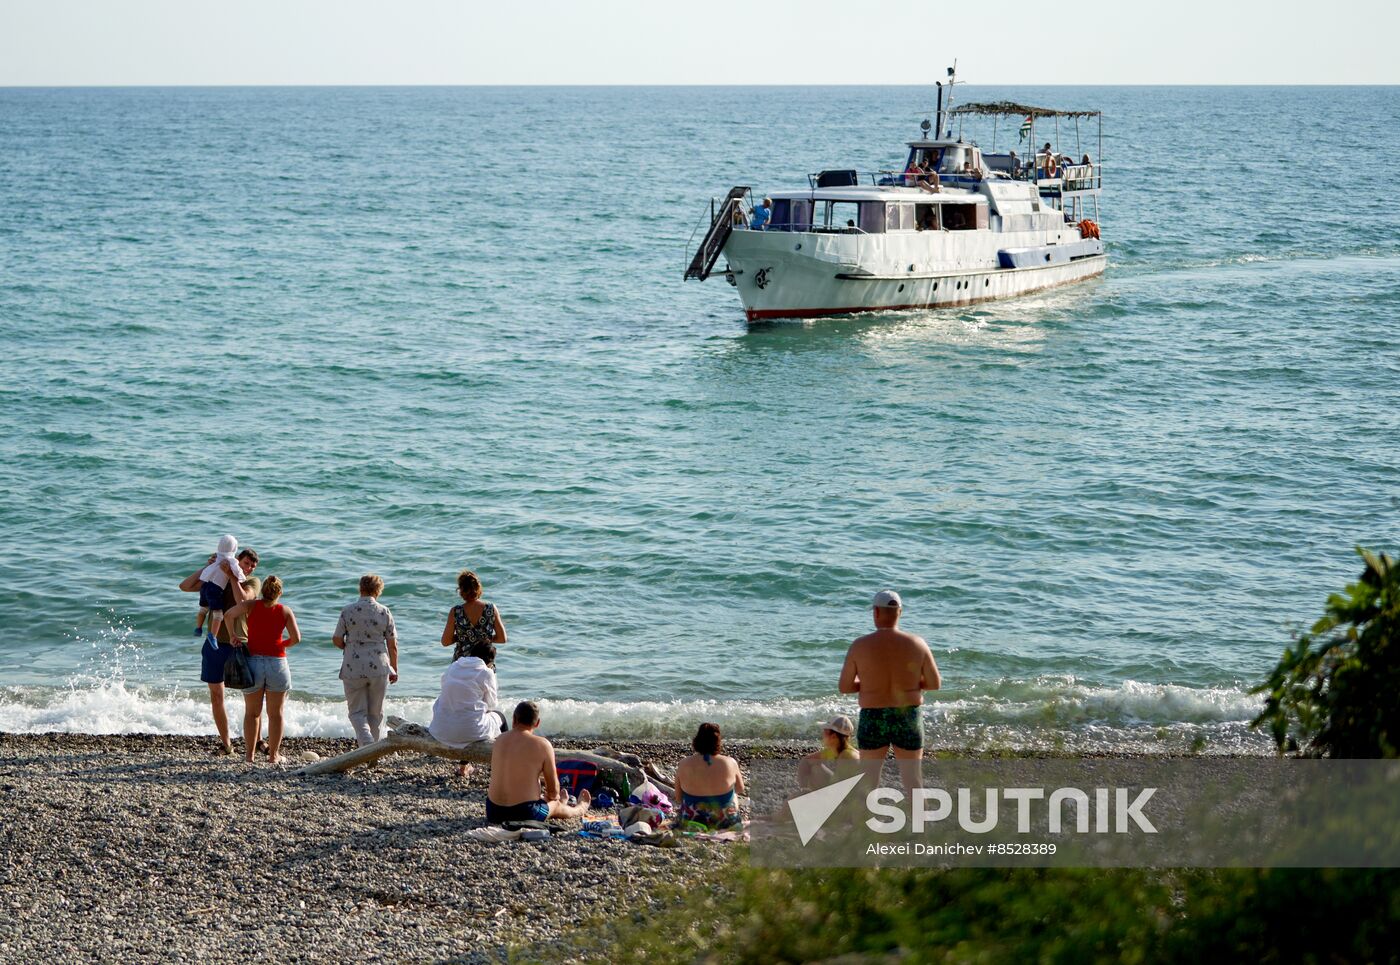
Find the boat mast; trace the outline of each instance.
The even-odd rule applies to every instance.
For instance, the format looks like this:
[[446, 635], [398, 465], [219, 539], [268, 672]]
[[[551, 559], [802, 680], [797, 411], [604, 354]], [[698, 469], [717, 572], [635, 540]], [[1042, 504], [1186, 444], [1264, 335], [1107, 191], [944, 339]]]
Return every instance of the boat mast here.
[[944, 100], [944, 83], [936, 82], [938, 96], [936, 118], [937, 116], [937, 125], [935, 131], [935, 138], [942, 138], [951, 137], [951, 129], [944, 126], [945, 117], [953, 108], [953, 89], [956, 82], [956, 58], [953, 66], [947, 68], [948, 79], [946, 83], [948, 93], [946, 106]]

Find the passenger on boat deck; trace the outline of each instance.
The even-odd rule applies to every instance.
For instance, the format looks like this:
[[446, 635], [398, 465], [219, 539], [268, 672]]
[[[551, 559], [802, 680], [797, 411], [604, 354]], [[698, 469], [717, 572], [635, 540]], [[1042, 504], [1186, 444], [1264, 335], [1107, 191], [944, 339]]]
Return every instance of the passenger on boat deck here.
[[754, 207], [752, 219], [749, 226], [753, 230], [766, 230], [771, 214], [772, 200], [765, 197], [758, 206]]
[[1046, 142], [1040, 156], [1040, 164], [1043, 169], [1043, 173], [1045, 177], [1055, 177], [1057, 173], [1057, 160], [1050, 143]]
[[939, 175], [929, 161], [920, 161], [915, 163], [917, 172], [916, 184], [920, 189], [930, 193], [937, 193], [941, 186]]
[[1019, 158], [1014, 150], [1009, 150], [1009, 161], [1010, 173], [1013, 178], [1017, 177], [1019, 173]]

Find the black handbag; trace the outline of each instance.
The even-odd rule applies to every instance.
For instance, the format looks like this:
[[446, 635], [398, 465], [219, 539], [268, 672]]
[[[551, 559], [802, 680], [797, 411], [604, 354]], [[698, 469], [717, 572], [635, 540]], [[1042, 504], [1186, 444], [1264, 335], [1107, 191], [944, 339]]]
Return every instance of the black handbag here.
[[235, 646], [232, 653], [226, 660], [224, 667], [224, 681], [226, 688], [243, 689], [253, 686], [253, 677], [249, 661], [248, 652], [246, 646]]

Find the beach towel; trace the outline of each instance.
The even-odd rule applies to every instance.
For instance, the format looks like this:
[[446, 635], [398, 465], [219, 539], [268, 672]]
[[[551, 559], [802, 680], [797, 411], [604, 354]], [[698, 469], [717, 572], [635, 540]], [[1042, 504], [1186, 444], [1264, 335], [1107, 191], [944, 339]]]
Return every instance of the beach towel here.
[[649, 834], [637, 834], [629, 835], [627, 839], [635, 844], [666, 848], [679, 848], [679, 842], [675, 834], [670, 831], [656, 831]]
[[618, 822], [624, 828], [640, 822], [645, 822], [654, 828], [659, 826], [664, 820], [665, 816], [663, 812], [658, 809], [636, 805], [632, 805], [618, 809]]
[[569, 828], [561, 824], [535, 820], [513, 820], [503, 822], [502, 827], [514, 831], [541, 830], [551, 833], [568, 833]]
[[726, 843], [749, 842], [751, 836], [747, 830], [736, 831], [704, 832], [685, 835], [698, 841], [706, 841], [720, 843]]
[[467, 831], [467, 836], [473, 840], [490, 843], [496, 843], [519, 840], [523, 833], [523, 830], [509, 830], [503, 827], [491, 825], [483, 827], [474, 828]]
[[625, 833], [619, 825], [609, 820], [585, 821], [581, 830], [577, 832], [578, 836], [587, 838], [616, 839], [625, 837]]

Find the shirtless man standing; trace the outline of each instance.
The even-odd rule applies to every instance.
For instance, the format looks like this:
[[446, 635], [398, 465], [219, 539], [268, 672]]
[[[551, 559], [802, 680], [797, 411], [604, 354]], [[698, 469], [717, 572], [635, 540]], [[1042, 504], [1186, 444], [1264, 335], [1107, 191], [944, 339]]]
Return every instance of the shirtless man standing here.
[[569, 805], [559, 783], [553, 747], [548, 740], [534, 733], [540, 722], [539, 710], [535, 702], [523, 701], [514, 710], [511, 730], [499, 736], [493, 744], [486, 812], [488, 824], [502, 824], [507, 821], [567, 819], [585, 816], [590, 807], [591, 795], [587, 790], [580, 791], [577, 805]]
[[907, 792], [921, 785], [920, 763], [923, 751], [922, 713], [923, 691], [941, 688], [941, 676], [926, 641], [897, 627], [903, 604], [896, 591], [883, 590], [874, 595], [873, 608], [875, 631], [855, 640], [849, 648], [839, 680], [840, 693], [858, 693], [860, 710], [856, 737], [861, 760], [866, 761], [872, 781], [878, 781], [879, 771], [891, 747]]

